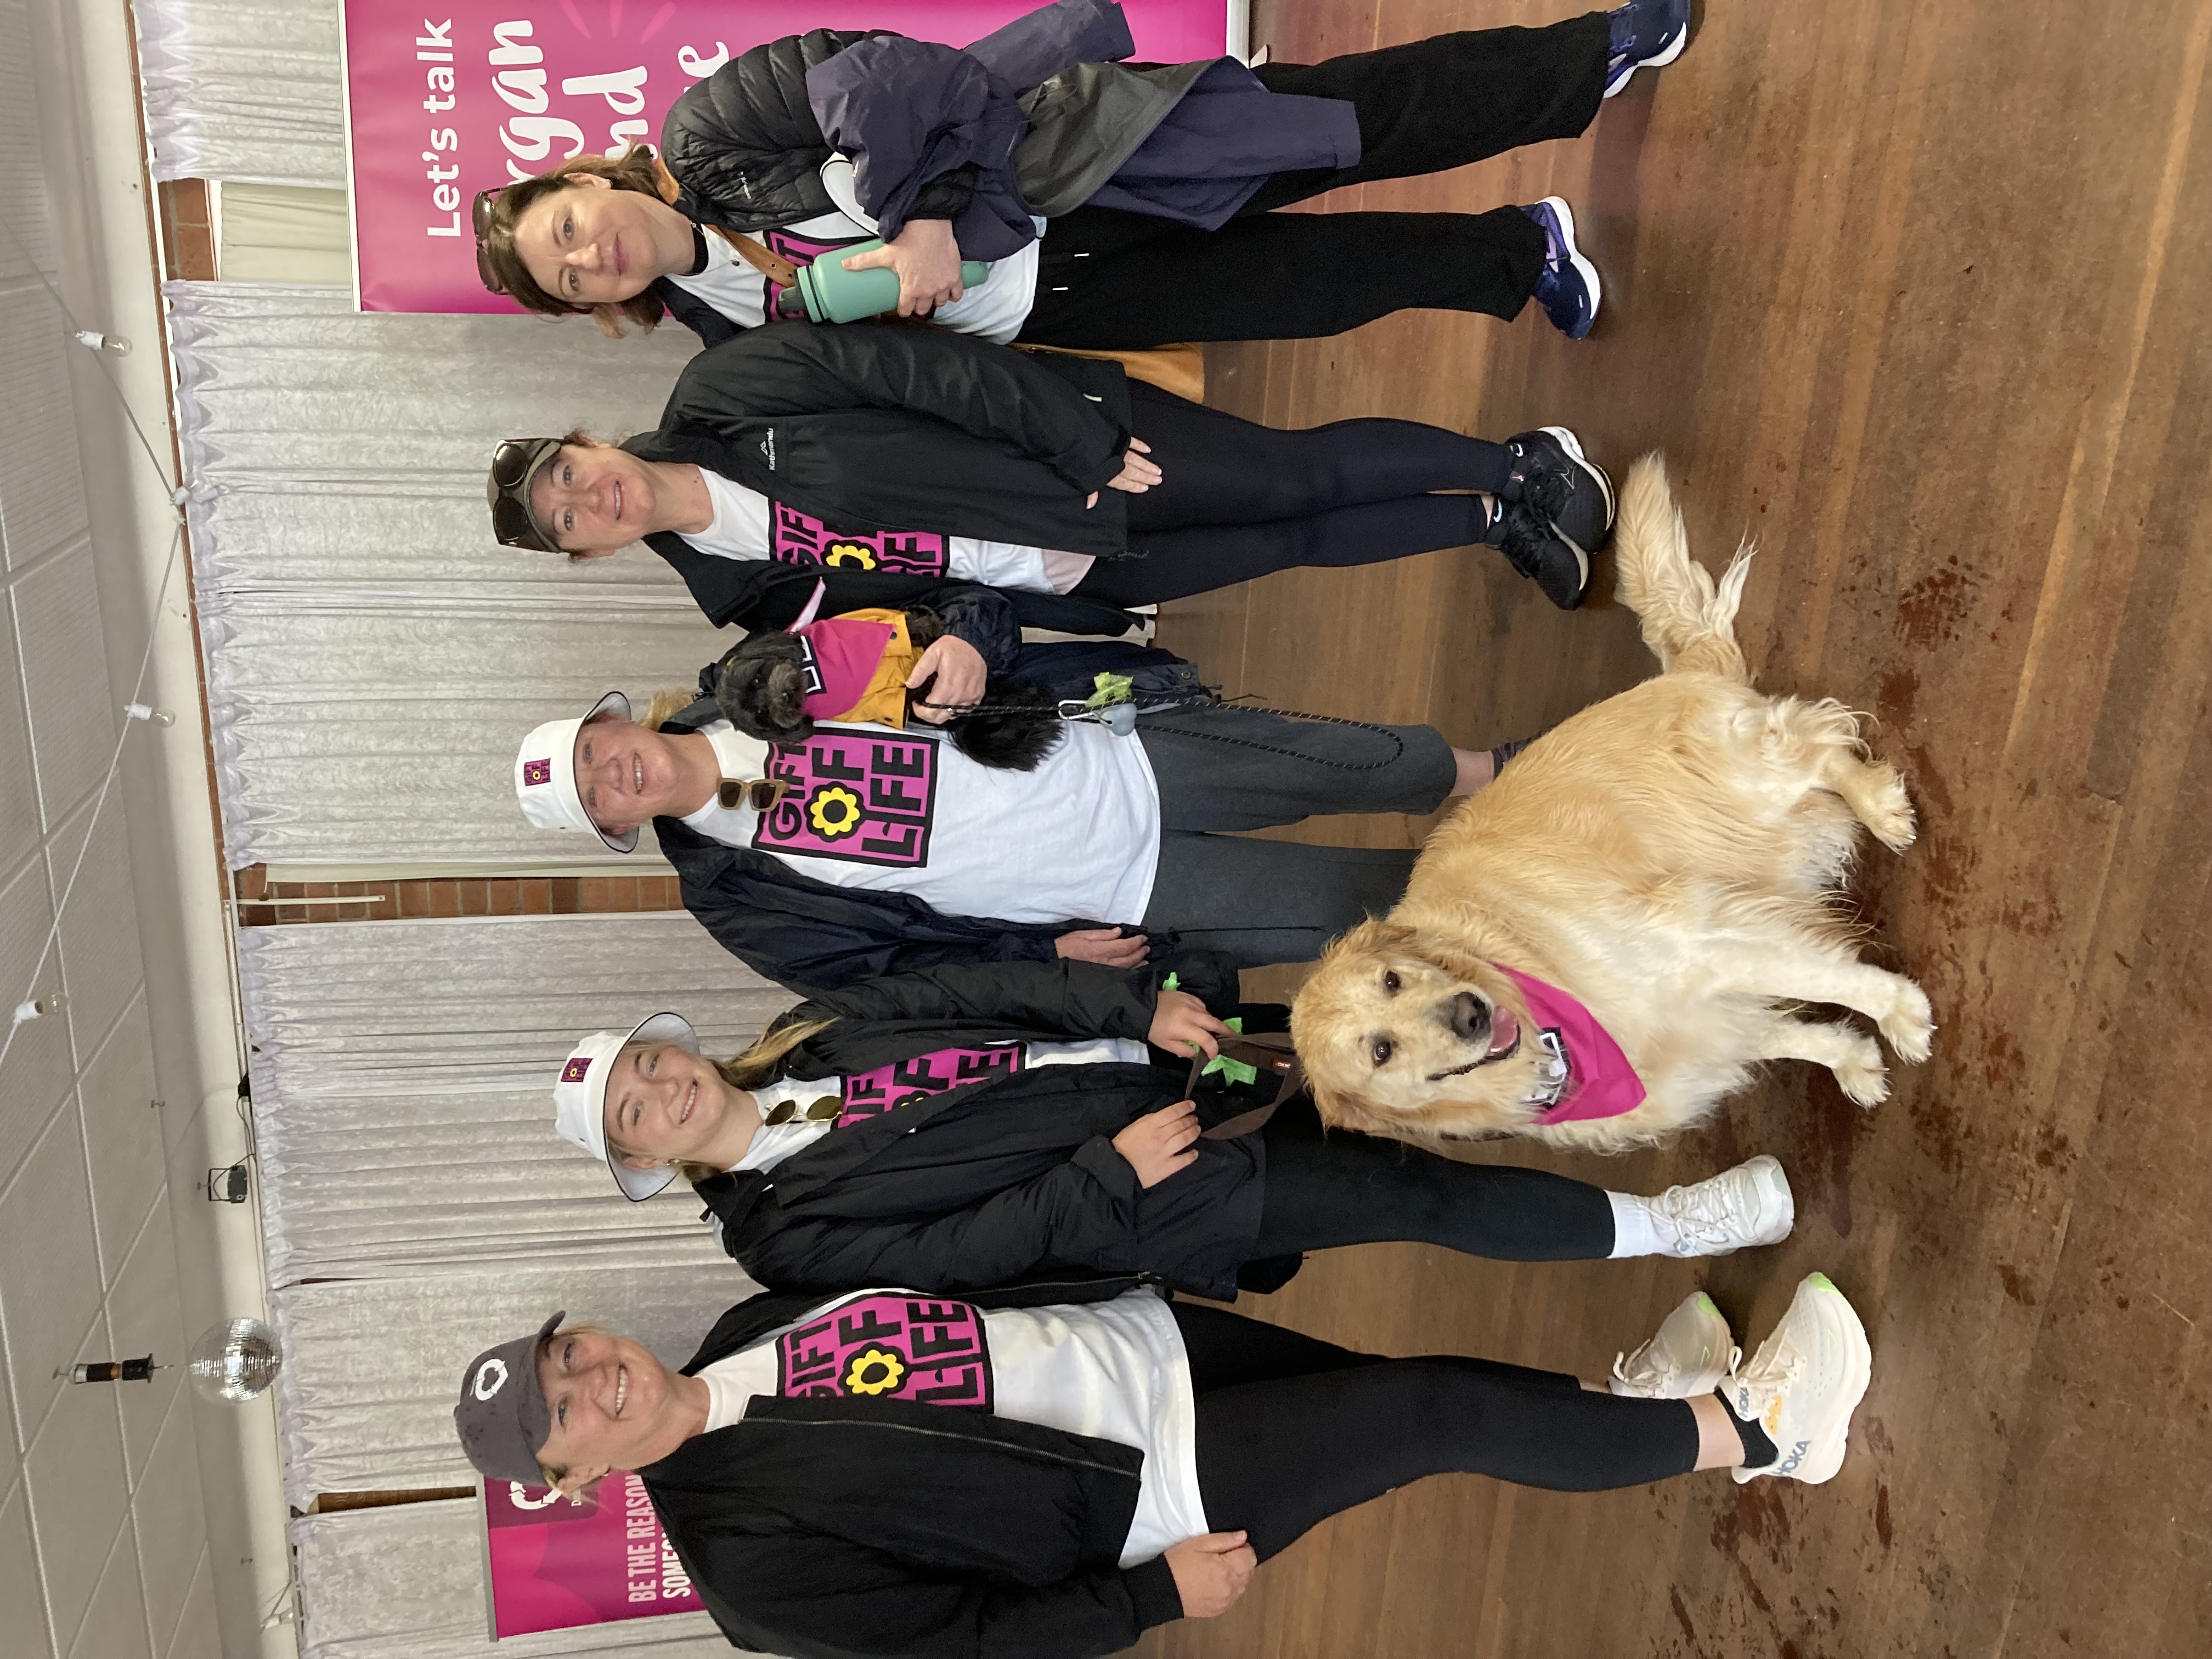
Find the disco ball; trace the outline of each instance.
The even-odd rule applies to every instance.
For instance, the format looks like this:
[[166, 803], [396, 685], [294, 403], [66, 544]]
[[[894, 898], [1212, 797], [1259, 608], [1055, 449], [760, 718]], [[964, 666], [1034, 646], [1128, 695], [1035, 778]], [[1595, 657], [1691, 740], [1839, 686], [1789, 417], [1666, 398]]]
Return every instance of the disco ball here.
[[271, 1385], [282, 1364], [276, 1334], [267, 1324], [255, 1319], [240, 1318], [221, 1322], [209, 1328], [194, 1345], [187, 1364], [192, 1388], [204, 1398], [216, 1402], [241, 1404], [258, 1397]]

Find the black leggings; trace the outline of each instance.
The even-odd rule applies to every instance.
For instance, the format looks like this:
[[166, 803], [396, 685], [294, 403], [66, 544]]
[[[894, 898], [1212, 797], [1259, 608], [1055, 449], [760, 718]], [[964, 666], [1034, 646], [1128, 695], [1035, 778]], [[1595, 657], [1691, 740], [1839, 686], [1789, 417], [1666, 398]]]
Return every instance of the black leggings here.
[[1364, 147], [1354, 168], [1274, 175], [1230, 222], [1212, 232], [1148, 216], [1088, 206], [1054, 219], [1041, 248], [1036, 299], [1020, 339], [1077, 349], [1132, 348], [1182, 342], [1328, 337], [1404, 308], [1430, 307], [1514, 317], [1534, 288], [1546, 252], [1542, 232], [1514, 206], [1478, 215], [1372, 213], [1275, 215], [1269, 210], [1340, 186], [1450, 169], [1524, 144], [1579, 135], [1599, 108], [1609, 33], [1602, 13], [1543, 27], [1457, 33], [1312, 65], [1267, 64], [1255, 72], [1273, 92], [1346, 100], [1353, 104]]
[[1179, 1303], [1171, 1305], [1187, 1350], [1195, 1401], [1195, 1458], [1206, 1524], [1215, 1531], [1244, 1530], [1261, 1559], [1277, 1554], [1319, 1522], [1414, 1480], [1441, 1473], [1479, 1474], [1525, 1486], [1562, 1491], [1594, 1491], [1641, 1485], [1692, 1471], [1700, 1437], [1687, 1401], [1619, 1397], [1582, 1389], [1574, 1377], [1456, 1355], [1389, 1359], [1363, 1354], [1217, 1309]]
[[1392, 419], [1358, 419], [1304, 430], [1279, 430], [1189, 402], [1143, 382], [1130, 382], [1132, 431], [1150, 446], [1163, 482], [1127, 499], [1128, 556], [1097, 561], [1073, 592], [1119, 605], [1159, 602], [1202, 592], [1297, 565], [1357, 566], [1477, 543], [1488, 517], [1476, 496], [1431, 491], [1497, 491], [1510, 463], [1503, 446], [1426, 424]]
[[1615, 1243], [1612, 1207], [1604, 1189], [1549, 1172], [1507, 1165], [1463, 1164], [1414, 1147], [1352, 1133], [1324, 1133], [1310, 1101], [1301, 1096], [1279, 1109], [1262, 1129], [1266, 1157], [1261, 1229], [1250, 1255], [1256, 1259], [1297, 1255], [1304, 1251], [1380, 1242], [1422, 1242], [1490, 1259], [1530, 1261], [1604, 1259]]

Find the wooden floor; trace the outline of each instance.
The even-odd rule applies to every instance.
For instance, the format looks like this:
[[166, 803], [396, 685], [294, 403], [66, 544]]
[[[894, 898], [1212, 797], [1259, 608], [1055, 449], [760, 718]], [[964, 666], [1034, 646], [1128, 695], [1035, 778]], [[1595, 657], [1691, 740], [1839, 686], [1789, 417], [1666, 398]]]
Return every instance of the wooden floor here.
[[[1494, 437], [1564, 421], [1611, 465], [1663, 447], [1699, 555], [1716, 567], [1745, 532], [1760, 542], [1740, 629], [1764, 688], [1841, 698], [1880, 717], [1876, 749], [1903, 769], [1923, 817], [1920, 844], [1864, 870], [1866, 914], [1936, 1004], [1937, 1054], [1868, 1115], [1805, 1066], [1781, 1067], [1711, 1130], [1657, 1155], [1553, 1165], [1641, 1192], [1771, 1151], [1800, 1194], [1793, 1240], [1722, 1261], [1511, 1267], [1406, 1246], [1338, 1253], [1247, 1310], [1381, 1352], [1458, 1350], [1596, 1373], [1700, 1284], [1750, 1338], [1764, 1334], [1805, 1272], [1826, 1270], [1863, 1313], [1876, 1365], [1843, 1474], [1824, 1488], [1703, 1476], [1613, 1495], [1562, 1497], [1455, 1477], [1426, 1482], [1325, 1526], [1267, 1569], [1228, 1617], [1158, 1632], [1139, 1651], [1155, 1656], [1506, 1656], [2212, 1655], [2212, 730], [2205, 696], [2212, 660], [2212, 110], [2203, 97], [2212, 7], [2200, 0], [1714, 0], [1686, 56], [1607, 106], [1589, 134], [1437, 179], [1367, 187], [1357, 206], [1474, 209], [1566, 194], [1607, 285], [1596, 334], [1571, 345], [1542, 324], [1415, 313], [1335, 340], [1218, 353], [1213, 400], [1285, 426], [1374, 413], [1422, 417]], [[1485, 745], [1534, 731], [1652, 672], [1627, 614], [1604, 601], [1564, 617], [1479, 550], [1352, 573], [1298, 572], [1173, 607], [1164, 635], [1230, 686], [1293, 708], [1436, 722], [1455, 742]], [[1523, 0], [1259, 0], [1254, 37], [1292, 62], [1460, 27], [1553, 21], [1568, 8]], [[1408, 845], [1423, 824], [1359, 819], [1334, 833]]]

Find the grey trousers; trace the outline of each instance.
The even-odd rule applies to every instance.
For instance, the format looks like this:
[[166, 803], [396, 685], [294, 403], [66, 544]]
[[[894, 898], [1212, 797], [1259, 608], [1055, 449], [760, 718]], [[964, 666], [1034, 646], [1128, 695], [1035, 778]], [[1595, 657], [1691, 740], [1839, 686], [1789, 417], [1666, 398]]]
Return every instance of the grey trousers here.
[[1145, 927], [1176, 930], [1188, 945], [1222, 951], [1244, 968], [1312, 959], [1334, 934], [1395, 904], [1417, 855], [1410, 850], [1316, 847], [1223, 833], [1291, 824], [1318, 813], [1430, 813], [1447, 799], [1457, 771], [1450, 747], [1433, 727], [1364, 726], [1287, 718], [1261, 710], [1220, 706], [1141, 718], [1137, 728], [1158, 784], [1163, 842]]

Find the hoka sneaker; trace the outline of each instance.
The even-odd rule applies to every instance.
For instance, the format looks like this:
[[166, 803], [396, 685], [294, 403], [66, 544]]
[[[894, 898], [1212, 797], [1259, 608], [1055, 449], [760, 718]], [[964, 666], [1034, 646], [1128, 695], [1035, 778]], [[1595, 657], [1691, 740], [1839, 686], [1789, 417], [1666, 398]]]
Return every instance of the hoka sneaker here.
[[1693, 1185], [1675, 1186], [1643, 1203], [1667, 1254], [1683, 1258], [1726, 1255], [1742, 1247], [1777, 1243], [1789, 1236], [1794, 1223], [1794, 1200], [1786, 1176], [1776, 1158], [1764, 1155]]
[[1762, 1476], [1786, 1477], [1816, 1485], [1833, 1477], [1844, 1460], [1849, 1419], [1869, 1385], [1871, 1352], [1862, 1322], [1850, 1304], [1825, 1275], [1815, 1273], [1802, 1281], [1784, 1316], [1748, 1363], [1733, 1370], [1718, 1392], [1739, 1419], [1756, 1422], [1774, 1444], [1779, 1455], [1764, 1468], [1734, 1468], [1732, 1477], [1740, 1485]]
[[1495, 516], [1482, 540], [1502, 552], [1517, 573], [1535, 581], [1548, 599], [1564, 611], [1579, 607], [1590, 580], [1589, 556], [1558, 533], [1550, 518], [1527, 501], [1510, 501], [1499, 495]]
[[1713, 1392], [1741, 1358], [1726, 1320], [1707, 1294], [1699, 1291], [1678, 1305], [1648, 1341], [1614, 1361], [1610, 1388], [1614, 1395], [1648, 1398], [1689, 1399]]
[[1557, 532], [1586, 554], [1595, 554], [1610, 536], [1615, 519], [1615, 495], [1610, 479], [1602, 468], [1588, 459], [1573, 431], [1556, 425], [1521, 433], [1505, 442], [1511, 467], [1499, 494], [1509, 500], [1525, 501], [1549, 519]]
[[1610, 14], [1612, 25], [1603, 98], [1609, 99], [1622, 89], [1638, 68], [1657, 68], [1675, 61], [1687, 45], [1691, 18], [1690, 0], [1632, 0]]
[[1531, 294], [1553, 325], [1575, 341], [1586, 337], [1595, 323], [1601, 296], [1601, 284], [1596, 270], [1576, 246], [1573, 213], [1563, 198], [1549, 197], [1533, 205], [1522, 205], [1520, 210], [1543, 229], [1547, 240], [1546, 259]]

